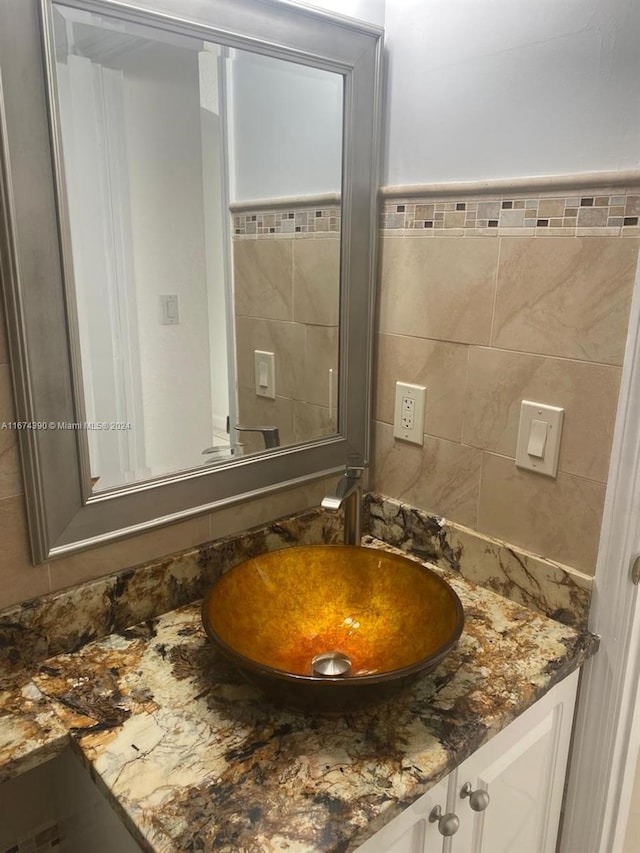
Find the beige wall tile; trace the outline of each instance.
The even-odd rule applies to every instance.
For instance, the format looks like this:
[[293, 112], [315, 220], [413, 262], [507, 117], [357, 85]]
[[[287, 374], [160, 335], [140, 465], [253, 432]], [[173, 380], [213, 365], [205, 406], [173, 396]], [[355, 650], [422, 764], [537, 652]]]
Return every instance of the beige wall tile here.
[[604, 237], [586, 238], [502, 238], [492, 343], [496, 347], [621, 365], [623, 356], [630, 303], [638, 252], [639, 241]]
[[296, 441], [307, 441], [329, 435], [335, 434], [337, 430], [335, 412], [331, 416], [329, 408], [297, 401], [294, 404], [294, 429]]
[[336, 238], [320, 239], [298, 239], [294, 242], [293, 255], [294, 299], [294, 317], [297, 322], [332, 326], [338, 323], [340, 292], [340, 240]]
[[267, 497], [241, 503], [225, 509], [152, 531], [34, 567], [31, 563], [26, 524], [26, 515], [22, 497], [0, 500], [0, 609], [42, 595], [166, 556], [220, 537], [237, 533], [259, 523], [267, 522], [287, 514], [318, 505], [336, 478], [332, 477], [313, 482], [304, 486], [275, 493]]
[[425, 433], [454, 441], [461, 441], [468, 347], [464, 345], [396, 335], [378, 334], [377, 339], [377, 359], [375, 375], [375, 418], [386, 423], [393, 423], [395, 399], [395, 382], [399, 381], [427, 386], [426, 402]]
[[[275, 400], [259, 397], [255, 394], [255, 390], [238, 388], [238, 424], [244, 426], [277, 426], [280, 433], [280, 445], [285, 446], [294, 443], [295, 439], [293, 420], [293, 402], [290, 398], [276, 397]], [[245, 454], [265, 450], [263, 438], [258, 434], [244, 432], [238, 437], [244, 446]]]
[[221, 537], [241, 532], [257, 525], [267, 523], [292, 513], [319, 506], [322, 498], [334, 488], [338, 477], [334, 476], [328, 478], [323, 478], [295, 488], [273, 493], [266, 497], [233, 505], [210, 515], [210, 537], [213, 541]]
[[210, 537], [210, 525], [208, 515], [203, 515], [175, 524], [167, 525], [142, 534], [124, 539], [50, 562], [49, 567], [53, 592], [54, 591], [147, 562], [208, 541]]
[[0, 499], [23, 493], [23, 487], [18, 442], [18, 432], [7, 427], [2, 428], [2, 424], [9, 424], [14, 420], [15, 414], [14, 410], [10, 369], [8, 365], [0, 365]]
[[561, 473], [555, 479], [516, 469], [513, 460], [485, 453], [483, 461], [478, 520], [478, 529], [482, 532], [573, 567], [588, 574], [594, 573], [604, 503], [605, 485]]
[[236, 240], [233, 244], [234, 270], [235, 308], [237, 315], [283, 320], [293, 320], [293, 285], [292, 272], [293, 240]]
[[606, 482], [614, 426], [621, 369], [617, 367], [473, 347], [469, 351], [468, 382], [464, 416], [464, 443], [515, 458], [521, 400], [526, 400], [563, 407], [565, 414], [560, 450], [559, 470]]
[[[304, 486], [279, 492], [266, 497], [240, 503], [213, 513], [201, 515], [189, 520], [125, 539], [97, 548], [51, 562], [49, 567], [54, 591], [131, 567], [225, 536], [240, 532], [258, 524], [270, 521], [287, 514], [318, 505], [335, 479], [315, 481]], [[48, 578], [46, 567], [40, 567], [44, 574]]]
[[460, 239], [452, 237], [435, 237], [428, 239], [421, 237], [387, 237], [382, 239], [380, 311], [380, 331], [464, 343], [489, 344], [497, 261], [498, 241], [492, 238]]
[[424, 447], [394, 440], [391, 425], [377, 422], [375, 426], [374, 435], [372, 489], [385, 495], [413, 504], [422, 509], [470, 527], [476, 526], [482, 452], [453, 442], [426, 436]]
[[565, 203], [564, 198], [560, 198], [558, 199], [541, 199], [538, 205], [538, 217], [541, 218], [560, 217], [564, 215]]
[[22, 495], [0, 500], [0, 609], [45, 594], [50, 590], [48, 569], [46, 565], [32, 566], [24, 503]]
[[305, 326], [297, 323], [241, 317], [236, 317], [237, 382], [240, 386], [255, 390], [255, 375], [254, 350], [262, 350], [274, 353], [276, 395], [301, 400], [305, 392], [304, 358], [306, 335]]
[[304, 398], [307, 402], [322, 406], [329, 406], [330, 381], [329, 370], [333, 369], [334, 399], [336, 399], [338, 376], [338, 328], [327, 326], [308, 326], [306, 334], [306, 355], [305, 362], [306, 370], [305, 391]]

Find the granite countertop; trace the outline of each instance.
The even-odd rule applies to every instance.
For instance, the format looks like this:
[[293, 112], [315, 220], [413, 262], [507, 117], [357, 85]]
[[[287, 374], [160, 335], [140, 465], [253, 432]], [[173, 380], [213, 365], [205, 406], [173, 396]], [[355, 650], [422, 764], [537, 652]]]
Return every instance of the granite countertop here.
[[[273, 707], [218, 655], [201, 628], [199, 603], [190, 604], [46, 660], [31, 678], [16, 674], [14, 684], [0, 685], [0, 707], [11, 707], [15, 728], [0, 746], [0, 774], [3, 760], [36, 763], [71, 742], [144, 850], [165, 853], [212, 850], [222, 853], [321, 853], [348, 853], [368, 838], [589, 657], [597, 647], [596, 638], [519, 605], [437, 566], [459, 595], [465, 609], [465, 628], [457, 647], [440, 666], [402, 696], [374, 708], [340, 716], [314, 716]], [[369, 537], [366, 545], [397, 550]]]

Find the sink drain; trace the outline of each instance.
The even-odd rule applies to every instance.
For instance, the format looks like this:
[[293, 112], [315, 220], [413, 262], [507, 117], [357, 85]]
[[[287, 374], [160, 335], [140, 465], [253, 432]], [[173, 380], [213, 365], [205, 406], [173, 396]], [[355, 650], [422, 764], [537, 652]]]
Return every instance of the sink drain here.
[[351, 666], [351, 661], [348, 656], [340, 652], [334, 651], [321, 653], [315, 656], [311, 662], [313, 675], [322, 676], [329, 676], [333, 677], [346, 675], [350, 672]]

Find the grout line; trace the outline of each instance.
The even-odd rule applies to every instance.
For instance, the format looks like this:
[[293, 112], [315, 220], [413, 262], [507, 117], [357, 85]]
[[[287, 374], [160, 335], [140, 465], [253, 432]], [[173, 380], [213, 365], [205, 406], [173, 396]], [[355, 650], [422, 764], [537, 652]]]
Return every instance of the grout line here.
[[496, 266], [494, 284], [494, 288], [492, 308], [491, 319], [491, 324], [489, 340], [491, 348], [493, 346], [495, 323], [495, 317], [497, 302], [499, 272], [501, 259], [502, 237], [498, 237], [498, 246], [496, 262]]
[[466, 418], [467, 412], [467, 405], [469, 390], [469, 379], [470, 365], [471, 349], [473, 345], [467, 345], [465, 378], [463, 392], [463, 399], [462, 418], [460, 443], [464, 444]]
[[482, 497], [484, 473], [485, 462], [484, 453], [485, 452], [481, 451], [480, 469], [480, 473], [478, 485], [478, 494], [476, 506], [475, 529], [478, 532], [482, 532], [479, 525], [480, 513], [480, 506]]
[[292, 243], [291, 254], [291, 287], [290, 294], [291, 300], [290, 321], [295, 321], [296, 313], [296, 296], [295, 273], [295, 243]]
[[553, 359], [559, 361], [564, 361], [572, 363], [593, 366], [612, 368], [620, 370], [623, 364], [615, 364], [585, 359], [581, 359], [558, 355], [516, 350], [498, 346], [477, 344], [476, 347], [498, 352], [502, 352], [511, 354], [544, 359]]
[[472, 342], [456, 341], [443, 338], [425, 337], [397, 332], [382, 331], [378, 329], [374, 334], [400, 338], [405, 338], [418, 341], [426, 341], [462, 347], [474, 347], [481, 349], [512, 354], [521, 356], [566, 361], [571, 363], [610, 368], [621, 370], [622, 364], [575, 358], [567, 356], [511, 349], [504, 347]]
[[[571, 472], [558, 468], [558, 474], [562, 474], [563, 476], [604, 487], [608, 484], [604, 481]], [[485, 448], [480, 448], [473, 445], [463, 445], [473, 449], [479, 450], [486, 455], [513, 462], [515, 467], [515, 457], [500, 453], [496, 451]], [[527, 474], [533, 474], [539, 477], [543, 477], [549, 480], [553, 480], [557, 477], [551, 477], [524, 469], [516, 469]]]
[[[515, 456], [510, 456], [488, 448], [482, 447], [434, 434], [426, 432], [424, 434], [425, 438], [440, 442], [444, 442], [482, 453], [483, 463], [482, 470], [484, 470], [484, 456], [490, 456], [505, 460], [513, 463], [515, 469]], [[601, 486], [606, 486], [606, 481], [601, 480], [572, 472], [559, 468], [558, 473], [566, 477]], [[393, 424], [375, 417], [374, 422], [382, 426], [393, 428]], [[419, 447], [412, 443], [399, 441], [400, 443], [409, 447]], [[525, 471], [522, 473], [535, 474], [536, 472]], [[553, 480], [554, 478], [549, 477], [545, 479]], [[536, 475], [542, 477], [543, 475]]]

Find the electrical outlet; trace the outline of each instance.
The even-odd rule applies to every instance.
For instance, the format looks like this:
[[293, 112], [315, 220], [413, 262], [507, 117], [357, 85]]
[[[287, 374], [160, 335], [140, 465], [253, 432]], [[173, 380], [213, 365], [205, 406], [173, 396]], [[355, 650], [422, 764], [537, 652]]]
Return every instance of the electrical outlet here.
[[411, 431], [414, 429], [415, 399], [412, 397], [402, 396], [401, 407], [401, 428], [404, 430]]
[[426, 391], [426, 387], [406, 383], [396, 382], [394, 426], [393, 436], [397, 438], [420, 445], [424, 444], [424, 426]]

